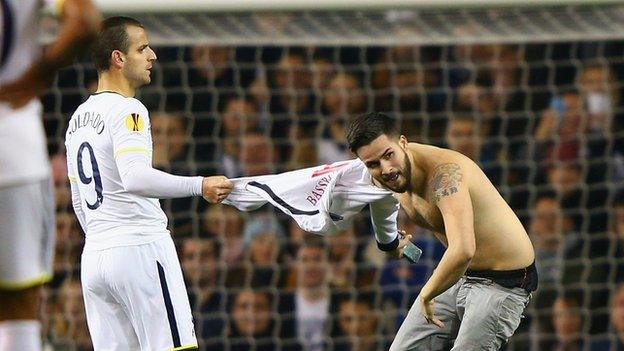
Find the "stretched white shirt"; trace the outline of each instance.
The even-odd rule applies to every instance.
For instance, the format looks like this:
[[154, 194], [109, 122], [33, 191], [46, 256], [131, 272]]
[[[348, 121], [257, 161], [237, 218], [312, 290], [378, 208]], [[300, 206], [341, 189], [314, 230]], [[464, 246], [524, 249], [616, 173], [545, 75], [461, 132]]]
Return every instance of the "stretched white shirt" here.
[[234, 185], [233, 190], [223, 203], [245, 211], [255, 210], [268, 202], [293, 218], [302, 229], [310, 233], [323, 235], [337, 232], [346, 228], [351, 218], [362, 210], [366, 205], [370, 205], [371, 217], [379, 247], [385, 250], [394, 249], [398, 243], [397, 219], [399, 204], [390, 191], [373, 185], [372, 179], [365, 166], [358, 158], [322, 166], [312, 167], [278, 174], [231, 179]]
[[202, 177], [186, 177], [171, 175], [152, 168], [152, 138], [148, 111], [138, 100], [112, 92], [102, 92], [91, 96], [72, 114], [66, 134], [67, 161], [74, 209], [86, 235], [85, 250], [98, 250], [116, 246], [123, 246], [147, 243], [163, 235], [169, 235], [167, 228], [167, 218], [160, 206], [158, 198], [197, 196], [202, 194]]

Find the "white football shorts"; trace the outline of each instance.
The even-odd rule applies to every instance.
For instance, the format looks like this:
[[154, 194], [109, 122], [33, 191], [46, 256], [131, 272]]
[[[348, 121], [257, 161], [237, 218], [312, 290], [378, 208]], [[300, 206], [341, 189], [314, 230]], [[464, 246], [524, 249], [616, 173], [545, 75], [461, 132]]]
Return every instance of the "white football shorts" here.
[[97, 251], [84, 251], [82, 255], [81, 276], [88, 326], [95, 351], [136, 350], [152, 351], [171, 350], [188, 350], [197, 348], [197, 344], [190, 305], [179, 261], [171, 236], [167, 235], [162, 238], [146, 244], [115, 247]]
[[32, 183], [0, 188], [0, 290], [20, 290], [40, 285], [49, 281], [52, 277], [55, 236], [55, 209], [52, 183], [50, 178]]

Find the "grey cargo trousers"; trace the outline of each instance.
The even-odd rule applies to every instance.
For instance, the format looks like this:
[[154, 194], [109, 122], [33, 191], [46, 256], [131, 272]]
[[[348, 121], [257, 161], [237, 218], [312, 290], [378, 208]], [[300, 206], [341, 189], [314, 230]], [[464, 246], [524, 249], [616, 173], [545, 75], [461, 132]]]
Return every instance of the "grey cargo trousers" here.
[[435, 298], [434, 312], [436, 317], [445, 324], [444, 328], [440, 328], [433, 324], [428, 324], [421, 312], [421, 308], [418, 297], [409, 311], [407, 316], [399, 329], [389, 351], [403, 351], [424, 350], [428, 351], [447, 350], [457, 351], [482, 350], [498, 350], [512, 335], [519, 325], [523, 312], [529, 301], [531, 295], [524, 288], [505, 288], [486, 278], [469, 277], [463, 276], [458, 282], [446, 291]]

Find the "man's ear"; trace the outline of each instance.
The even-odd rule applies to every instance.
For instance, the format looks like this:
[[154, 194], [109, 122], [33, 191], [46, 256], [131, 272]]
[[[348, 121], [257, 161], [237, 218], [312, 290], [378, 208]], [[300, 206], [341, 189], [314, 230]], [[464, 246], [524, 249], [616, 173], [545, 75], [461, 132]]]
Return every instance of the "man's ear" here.
[[111, 62], [111, 66], [120, 67], [124, 66], [123, 65], [124, 59], [124, 54], [119, 50], [113, 50], [111, 54], [111, 59], [110, 57]]
[[405, 151], [407, 148], [409, 143], [407, 139], [404, 135], [400, 135], [399, 140], [399, 144]]

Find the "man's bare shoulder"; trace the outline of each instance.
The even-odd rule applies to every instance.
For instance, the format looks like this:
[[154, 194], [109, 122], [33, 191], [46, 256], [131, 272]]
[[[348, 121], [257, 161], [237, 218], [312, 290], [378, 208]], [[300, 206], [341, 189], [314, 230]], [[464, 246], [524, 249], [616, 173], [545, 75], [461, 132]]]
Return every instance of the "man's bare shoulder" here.
[[444, 169], [450, 167], [446, 164], [454, 164], [460, 168], [465, 168], [465, 171], [469, 171], [472, 167], [477, 166], [471, 159], [456, 151], [449, 149], [424, 144], [410, 143], [409, 148], [419, 159], [424, 161], [422, 163], [430, 177], [440, 168]]
[[430, 201], [436, 203], [444, 197], [453, 195], [459, 191], [461, 187], [468, 186], [468, 180], [478, 166], [469, 158], [458, 152], [451, 150], [428, 145], [417, 144], [412, 149], [413, 152], [418, 153], [419, 157], [423, 162], [421, 163], [426, 173], [427, 186], [424, 196]]

